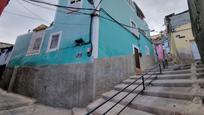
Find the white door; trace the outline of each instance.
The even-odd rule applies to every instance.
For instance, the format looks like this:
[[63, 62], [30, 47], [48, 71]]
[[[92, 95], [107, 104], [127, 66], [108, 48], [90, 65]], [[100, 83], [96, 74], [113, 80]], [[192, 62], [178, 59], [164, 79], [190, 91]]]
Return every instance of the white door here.
[[196, 41], [191, 41], [191, 47], [193, 55], [193, 58], [196, 60], [200, 60], [201, 58], [197, 45], [195, 42]]

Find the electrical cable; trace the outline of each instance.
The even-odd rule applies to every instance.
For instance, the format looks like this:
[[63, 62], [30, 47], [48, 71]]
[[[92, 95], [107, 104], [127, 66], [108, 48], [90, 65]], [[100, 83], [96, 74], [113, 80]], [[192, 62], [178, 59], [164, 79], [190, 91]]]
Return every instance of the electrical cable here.
[[[46, 7], [36, 4], [30, 2], [26, 0], [22, 0], [33, 5], [47, 9], [51, 9], [47, 7]], [[91, 14], [83, 12], [77, 11], [78, 12], [74, 12], [74, 16], [75, 15], [80, 14], [88, 15], [92, 15]], [[126, 24], [121, 23], [117, 21], [119, 23], [124, 26], [129, 28], [138, 29], [140, 28], [137, 28], [130, 26]], [[117, 22], [115, 21], [113, 20], [105, 17], [103, 16], [98, 16], [100, 17], [107, 20], [114, 22]], [[59, 12], [67, 14], [73, 14], [73, 11], [72, 13], [65, 13], [64, 11], [58, 10]], [[100, 4], [102, 1], [104, 0], [101, 0]], [[139, 29], [141, 30], [143, 30], [143, 29]], [[144, 30], [147, 31], [149, 30]], [[52, 8], [51, 10], [53, 10]]]
[[[41, 3], [47, 5], [58, 7], [63, 8], [68, 8], [67, 10], [70, 10], [72, 11], [70, 13], [65, 13], [64, 11], [56, 10], [66, 14], [72, 14], [76, 15], [80, 14], [87, 15], [92, 15], [89, 13], [81, 12], [79, 11], [73, 12], [73, 10], [72, 10], [71, 9], [73, 9], [77, 10], [75, 9], [88, 10], [93, 10], [95, 11], [96, 9], [85, 8], [81, 8], [69, 7], [65, 6], [57, 5], [49, 3], [43, 1], [33, 0], [22, 0], [24, 1], [31, 4], [41, 7], [48, 9], [47, 7], [43, 7], [43, 6], [32, 3], [30, 3], [32, 2]], [[98, 16], [109, 21], [111, 21], [117, 23], [123, 27], [125, 28], [126, 27], [130, 28], [137, 29], [140, 31], [148, 31], [150, 30], [145, 30], [140, 28], [136, 28], [120, 22], [118, 21], [108, 14], [108, 17], [112, 18], [110, 19], [100, 15]], [[102, 2], [104, 0], [101, 0], [98, 5], [99, 6]], [[103, 12], [104, 10], [107, 16], [107, 12], [103, 9], [102, 10]], [[101, 11], [101, 10], [102, 9], [98, 10]], [[30, 2], [28, 1], [32, 1]], [[70, 8], [72, 8], [70, 9], [68, 9]]]
[[[27, 0], [23, 0], [23, 1], [33, 5], [36, 6], [49, 10], [51, 10], [65, 14], [73, 14], [74, 13], [76, 15], [84, 14], [85, 15], [91, 15], [88, 13], [78, 11], [74, 11], [70, 9], [65, 9], [70, 11], [72, 12], [66, 13], [67, 12], [61, 9], [56, 9], [58, 10], [48, 7], [44, 6], [31, 2]], [[76, 9], [75, 8], [75, 10], [76, 10]]]
[[[111, 19], [112, 18], [115, 20], [112, 20], [103, 16], [98, 16], [100, 17], [107, 20], [114, 22], [115, 22], [129, 28], [142, 30], [143, 31], [148, 31], [150, 30], [145, 30], [140, 28], [136, 28], [123, 23], [119, 22], [112, 17], [111, 15]], [[31, 0], [22, 0], [28, 3], [34, 2], [39, 3], [43, 3], [47, 5], [50, 5], [52, 3], [43, 2], [45, 1]], [[74, 13], [75, 14], [79, 14], [90, 15], [92, 14], [88, 13], [77, 11], [76, 12], [72, 10], [71, 9], [71, 13], [66, 13], [62, 11], [63, 13], [68, 14], [73, 14]], [[70, 8], [76, 8], [74, 7], [69, 7], [65, 6], [57, 5], [52, 4], [51, 7], [53, 5], [57, 7]], [[79, 9], [85, 9], [90, 10], [94, 10], [96, 9], [84, 8], [77, 8], [74, 10]], [[97, 6], [99, 6], [102, 2], [104, 0], [101, 0]], [[43, 6], [37, 5], [41, 7]], [[37, 4], [32, 4], [35, 5]], [[43, 8], [45, 8], [44, 6]], [[69, 8], [68, 10], [70, 10]], [[101, 11], [100, 9], [99, 11]], [[30, 1], [32, 2], [29, 2]]]
[[[23, 18], [32, 19], [30, 20], [40, 21], [44, 22], [45, 21], [39, 18], [29, 16], [16, 13], [8, 11], [3, 11], [7, 14], [18, 16]], [[66, 26], [85, 26], [90, 24], [78, 24], [68, 23], [60, 22], [56, 22], [58, 23], [54, 23], [54, 24]]]
[[58, 7], [59, 8], [63, 8], [77, 10], [75, 9], [82, 10], [94, 10], [96, 9], [88, 8], [83, 8], [71, 7], [60, 5], [50, 3], [42, 1], [36, 0], [22, 0], [24, 1], [28, 1], [37, 3], [42, 4], [44, 4], [50, 6]]
[[[45, 22], [44, 20], [38, 18], [25, 15], [20, 14], [7, 11], [3, 11], [8, 14], [17, 16], [29, 19], [38, 21], [42, 21]], [[48, 22], [46, 22], [46, 23], [47, 23]]]
[[98, 9], [98, 8], [102, 2], [104, 0], [100, 0], [100, 1], [96, 7], [94, 8]]
[[48, 22], [50, 21], [46, 20], [34, 12], [29, 9], [24, 5], [21, 3], [19, 2], [21, 1], [15, 0], [19, 5], [23, 7], [26, 11], [32, 13], [30, 14], [34, 15], [40, 19], [44, 20], [45, 22], [50, 23]]

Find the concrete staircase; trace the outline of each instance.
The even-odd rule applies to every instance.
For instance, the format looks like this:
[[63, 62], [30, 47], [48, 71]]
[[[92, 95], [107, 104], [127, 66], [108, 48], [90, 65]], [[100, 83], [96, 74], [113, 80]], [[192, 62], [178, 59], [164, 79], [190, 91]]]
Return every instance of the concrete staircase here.
[[[72, 115], [72, 111], [70, 110], [58, 108], [42, 105], [36, 102], [36, 100], [22, 96], [17, 94], [11, 93], [9, 93], [0, 89], [0, 115]], [[74, 114], [77, 115], [81, 115], [79, 114]]]
[[[151, 79], [146, 81], [145, 84], [147, 84], [153, 79], [158, 78], [153, 81], [150, 85], [146, 87], [146, 90], [135, 99], [120, 115], [204, 115], [204, 76], [204, 65], [191, 64], [193, 65], [171, 66], [167, 69], [163, 70], [163, 74], [157, 76], [153, 75]], [[114, 90], [108, 92], [103, 94], [101, 98], [95, 101], [88, 106], [87, 109], [89, 111], [93, 109], [111, 97], [139, 77], [140, 76], [132, 76], [115, 87]], [[94, 114], [99, 115], [103, 114], [107, 110], [113, 105], [126, 95], [128, 92], [132, 91], [135, 87], [143, 81], [139, 80], [133, 85], [128, 88], [110, 101], [95, 111]], [[143, 87], [140, 86], [132, 93], [119, 104], [110, 111], [107, 115], [116, 115], [126, 104], [132, 100], [137, 93], [141, 91]], [[146, 74], [145, 78], [149, 76]]]

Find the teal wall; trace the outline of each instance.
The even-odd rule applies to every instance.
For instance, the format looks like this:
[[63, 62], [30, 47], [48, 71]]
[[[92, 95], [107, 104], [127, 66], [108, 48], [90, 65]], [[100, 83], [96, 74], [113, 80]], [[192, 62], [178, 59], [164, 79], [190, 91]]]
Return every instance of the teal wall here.
[[[53, 30], [50, 30], [46, 31], [43, 43], [40, 54], [35, 55], [31, 56], [26, 56], [27, 50], [30, 43], [31, 38], [31, 34], [25, 35], [18, 38], [16, 42], [12, 57], [11, 56], [11, 61], [10, 61], [8, 66], [27, 66], [40, 65], [55, 64], [74, 63], [86, 63], [87, 61], [91, 61], [89, 57], [86, 54], [86, 49], [92, 47], [89, 45], [90, 44], [79, 47], [74, 47], [74, 44], [71, 42], [74, 40], [70, 39], [68, 39], [65, 37], [69, 35], [69, 32], [64, 31], [61, 29], [59, 29], [63, 31], [62, 34], [61, 44], [59, 50], [52, 52], [46, 52], [47, 48], [48, 42], [49, 37], [52, 32], [57, 32], [57, 29]], [[83, 54], [81, 58], [76, 58], [76, 53], [78, 52], [82, 52]]]
[[[91, 44], [84, 45], [82, 46], [76, 47], [74, 42], [76, 39], [83, 38], [84, 42], [89, 42], [90, 40], [90, 23], [91, 19], [90, 15], [72, 14], [61, 13], [62, 9], [58, 9], [58, 11], [55, 16], [55, 18], [54, 25], [46, 30], [40, 54], [35, 55], [31, 56], [26, 56], [27, 51], [29, 46], [32, 35], [32, 33], [26, 34], [17, 38], [14, 49], [13, 54], [9, 63], [8, 66], [27, 66], [40, 65], [55, 64], [76, 63], [84, 63], [91, 62], [91, 58], [87, 56], [87, 52], [86, 54], [87, 48], [91, 48]], [[59, 50], [52, 52], [48, 52], [46, 51], [47, 49], [49, 38], [52, 33], [58, 32], [62, 30], [62, 36]], [[65, 0], [61, 0], [58, 2], [62, 5], [67, 5], [69, 1]], [[83, 4], [85, 8], [86, 7], [91, 7], [87, 1], [88, 0], [84, 0]], [[76, 58], [76, 54], [80, 52], [84, 53], [83, 54], [81, 58]]]
[[138, 46], [139, 40], [136, 38], [129, 32], [125, 29], [123, 28], [119, 25], [110, 21], [106, 20], [101, 18], [100, 20], [99, 39], [99, 58], [105, 58], [109, 57], [118, 56], [129, 55], [133, 53], [133, 49], [132, 46], [133, 44]]
[[[100, 22], [99, 43], [99, 58], [104, 58], [116, 56], [121, 56], [133, 54], [133, 45], [136, 45], [140, 50], [143, 55], [146, 55], [146, 50], [145, 46], [149, 47], [150, 51], [150, 56], [154, 57], [154, 50], [152, 44], [152, 42], [147, 38], [148, 37], [150, 37], [150, 34], [148, 26], [144, 20], [140, 19], [137, 15], [135, 10], [128, 4], [127, 0], [104, 0], [101, 5], [101, 9], [102, 8], [115, 19], [119, 22], [124, 23], [122, 24], [130, 25], [130, 20], [132, 20], [136, 23], [138, 28], [145, 30], [147, 34], [147, 36], [140, 34], [139, 38], [130, 33], [130, 31], [129, 31], [118, 24], [107, 20], [102, 18], [100, 18]], [[104, 12], [101, 11], [100, 14], [102, 16], [111, 19], [111, 18], [107, 16]], [[125, 27], [129, 29], [131, 28]]]
[[[55, 18], [54, 25], [46, 30], [40, 54], [35, 55], [31, 56], [26, 56], [27, 51], [31, 40], [32, 32], [18, 37], [14, 49], [13, 54], [9, 63], [8, 66], [12, 67], [15, 66], [32, 66], [53, 64], [57, 64], [80, 63], [87, 63], [92, 62], [92, 57], [88, 57], [86, 52], [88, 48], [91, 48], [91, 44], [89, 44], [77, 47], [75, 46], [74, 42], [76, 39], [83, 38], [84, 41], [88, 43], [90, 40], [90, 27], [91, 19], [90, 15], [84, 15], [76, 13], [74, 14], [69, 14], [61, 13], [62, 9], [57, 9], [57, 14], [56, 12]], [[143, 54], [146, 54], [145, 48], [145, 44], [150, 48], [151, 56], [153, 55], [153, 50], [151, 42], [147, 38], [141, 34], [139, 39], [135, 37], [135, 36], [125, 29], [119, 25], [113, 22], [100, 18], [99, 31], [99, 58], [107, 58], [117, 56], [124, 56], [132, 54], [133, 50], [132, 45], [138, 46]], [[126, 0], [104, 0], [100, 6], [107, 11], [110, 15], [120, 22], [130, 25], [130, 18], [136, 22], [138, 27], [142, 29], [148, 30], [147, 24], [137, 16], [135, 11], [128, 5]], [[52, 52], [47, 52], [48, 41], [51, 34], [62, 30], [62, 36], [59, 50]], [[83, 8], [93, 8], [93, 6], [88, 3], [87, 0], [83, 0]], [[60, 0], [59, 4], [63, 5], [67, 5], [68, 0]], [[82, 57], [76, 58], [77, 53], [82, 52]], [[100, 12], [100, 16], [101, 15], [108, 18], [110, 18], [102, 12]], [[91, 13], [91, 11], [82, 11], [87, 13]], [[147, 32], [149, 36], [149, 32], [147, 31]]]

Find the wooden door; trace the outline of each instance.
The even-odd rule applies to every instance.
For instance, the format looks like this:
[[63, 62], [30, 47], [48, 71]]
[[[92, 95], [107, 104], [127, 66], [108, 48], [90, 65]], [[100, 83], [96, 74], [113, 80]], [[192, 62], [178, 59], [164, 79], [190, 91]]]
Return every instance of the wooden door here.
[[135, 60], [136, 68], [138, 69], [142, 68], [140, 66], [140, 61], [139, 50], [136, 48], [134, 48], [135, 54]]

